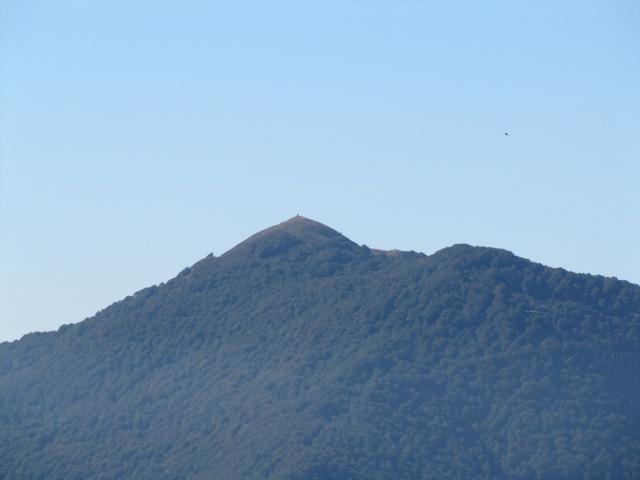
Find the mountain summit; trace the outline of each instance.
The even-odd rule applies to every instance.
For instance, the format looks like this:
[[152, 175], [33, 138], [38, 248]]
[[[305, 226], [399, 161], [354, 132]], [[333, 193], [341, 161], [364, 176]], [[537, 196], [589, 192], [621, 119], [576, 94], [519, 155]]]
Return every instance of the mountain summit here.
[[208, 256], [166, 283], [141, 290], [78, 324], [62, 326], [57, 332], [30, 334], [15, 342], [0, 344], [0, 479], [269, 479], [296, 480], [511, 479], [638, 478], [640, 459], [640, 287], [617, 279], [577, 274], [536, 264], [503, 250], [457, 245], [428, 256], [409, 252], [382, 252], [359, 246], [331, 228], [300, 215], [254, 235], [219, 257]]
[[356, 250], [358, 246], [336, 231], [318, 222], [299, 215], [277, 225], [268, 228], [253, 235], [229, 251], [226, 255], [233, 255], [241, 252], [245, 254], [253, 254], [263, 258], [286, 253], [292, 248], [305, 243], [308, 248], [314, 249], [339, 248], [337, 249]]
[[251, 236], [247, 241], [254, 241], [272, 235], [281, 233], [285, 233], [297, 238], [308, 240], [337, 238], [338, 237], [344, 238], [340, 233], [321, 223], [303, 216], [297, 215], [290, 219], [261, 231]]

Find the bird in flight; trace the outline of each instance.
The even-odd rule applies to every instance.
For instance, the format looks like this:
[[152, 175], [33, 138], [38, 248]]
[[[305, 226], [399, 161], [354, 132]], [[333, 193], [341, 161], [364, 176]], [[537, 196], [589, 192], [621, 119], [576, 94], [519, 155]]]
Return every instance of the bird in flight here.
[[505, 131], [504, 134], [506, 136], [510, 136], [510, 133]]

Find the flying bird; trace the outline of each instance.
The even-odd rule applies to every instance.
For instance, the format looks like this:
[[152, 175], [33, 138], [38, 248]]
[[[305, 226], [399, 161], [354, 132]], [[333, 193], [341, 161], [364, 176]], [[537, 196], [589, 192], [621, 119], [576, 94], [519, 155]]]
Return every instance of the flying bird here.
[[510, 136], [510, 133], [505, 131], [504, 134], [506, 136]]

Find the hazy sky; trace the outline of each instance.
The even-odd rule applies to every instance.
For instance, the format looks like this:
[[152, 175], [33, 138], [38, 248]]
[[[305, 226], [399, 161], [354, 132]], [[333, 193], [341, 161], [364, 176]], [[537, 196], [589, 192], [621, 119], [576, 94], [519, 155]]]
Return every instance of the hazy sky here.
[[637, 0], [492, 2], [472, 1], [243, 1], [215, 2], [58, 1], [4, 0], [1, 4], [0, 85], [1, 227], [0, 341], [81, 320], [138, 289], [167, 280], [211, 251], [218, 255], [256, 231], [299, 213], [324, 223], [371, 247], [410, 249], [431, 253], [454, 243], [496, 246], [549, 265], [640, 282], [640, 4]]

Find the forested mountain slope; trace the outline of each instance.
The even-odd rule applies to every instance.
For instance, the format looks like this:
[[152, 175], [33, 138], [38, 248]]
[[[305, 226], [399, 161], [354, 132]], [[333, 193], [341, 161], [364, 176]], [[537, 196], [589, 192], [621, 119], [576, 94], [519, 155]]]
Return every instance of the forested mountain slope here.
[[0, 344], [0, 479], [292, 479], [640, 479], [640, 287], [627, 282], [543, 267], [503, 250], [456, 245], [429, 256], [411, 252], [381, 252], [358, 246], [334, 230], [302, 216], [258, 233], [220, 257], [208, 256], [163, 285], [149, 287], [97, 313], [93, 318], [49, 333], [30, 334], [15, 342]]

